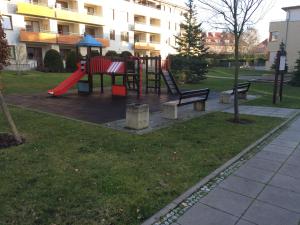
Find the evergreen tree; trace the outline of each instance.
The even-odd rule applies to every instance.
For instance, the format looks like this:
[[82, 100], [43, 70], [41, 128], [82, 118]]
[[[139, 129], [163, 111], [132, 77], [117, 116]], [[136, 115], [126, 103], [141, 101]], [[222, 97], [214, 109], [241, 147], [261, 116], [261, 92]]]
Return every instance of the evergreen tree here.
[[3, 29], [2, 24], [2, 19], [0, 15], [0, 69], [1, 71], [4, 67], [5, 66], [9, 65], [9, 49], [8, 44], [6, 39], [6, 35]]
[[[300, 57], [296, 60], [296, 63], [295, 70], [293, 74], [293, 77], [290, 83], [293, 87], [294, 86], [300, 87]], [[299, 51], [299, 56], [300, 56], [300, 52]]]
[[185, 3], [188, 9], [188, 12], [184, 14], [184, 18], [185, 18], [184, 22], [181, 24], [181, 28], [183, 31], [183, 33], [176, 36], [175, 35], [177, 47], [174, 47], [178, 52], [180, 56], [189, 56], [187, 57], [194, 56], [206, 56], [208, 53], [208, 49], [204, 44], [205, 42], [202, 28], [201, 27], [202, 24], [197, 22], [197, 16], [196, 7], [194, 3], [194, 0], [187, 0], [189, 1]]

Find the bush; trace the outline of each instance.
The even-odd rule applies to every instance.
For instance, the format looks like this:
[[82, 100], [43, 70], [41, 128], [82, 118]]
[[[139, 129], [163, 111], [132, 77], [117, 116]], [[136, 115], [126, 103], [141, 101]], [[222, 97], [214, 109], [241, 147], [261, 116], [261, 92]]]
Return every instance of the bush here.
[[171, 55], [173, 56], [169, 56], [171, 61], [171, 67], [172, 69], [176, 74], [180, 74], [180, 78], [181, 82], [193, 83], [197, 83], [205, 78], [205, 75], [208, 71], [208, 66], [207, 61], [203, 59], [198, 57], [190, 57], [175, 55]]
[[77, 59], [77, 55], [75, 51], [72, 51], [68, 53], [66, 57], [66, 71], [69, 72], [73, 72], [77, 70], [77, 63], [79, 59]]
[[119, 55], [122, 57], [131, 57], [132, 55], [132, 53], [128, 51], [124, 51]]
[[114, 57], [118, 56], [117, 52], [112, 50], [108, 50], [110, 51], [106, 51], [108, 52], [104, 55], [110, 57]]
[[[299, 59], [297, 59], [294, 73], [293, 72], [293, 77], [291, 81], [290, 82], [291, 85], [294, 86], [300, 87], [300, 56]], [[300, 51], [299, 54], [300, 55]]]
[[63, 62], [61, 57], [58, 51], [54, 50], [55, 49], [51, 49], [47, 51], [44, 58], [44, 66], [46, 71], [49, 72], [62, 72], [63, 70]]
[[97, 50], [92, 50], [91, 53], [91, 57], [100, 56], [100, 52]]

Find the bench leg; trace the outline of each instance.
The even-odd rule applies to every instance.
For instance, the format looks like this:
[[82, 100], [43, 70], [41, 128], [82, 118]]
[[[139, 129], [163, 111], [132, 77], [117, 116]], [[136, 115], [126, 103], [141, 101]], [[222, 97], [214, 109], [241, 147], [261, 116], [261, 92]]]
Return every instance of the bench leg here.
[[195, 102], [194, 105], [194, 110], [197, 111], [202, 112], [200, 111], [205, 111], [205, 102], [203, 101], [199, 102]]
[[178, 112], [177, 105], [169, 104], [163, 104], [162, 111], [162, 116], [163, 118], [172, 119], [177, 119], [178, 117]]
[[220, 103], [226, 104], [230, 104], [231, 102], [231, 95], [229, 94], [221, 94], [220, 97]]
[[247, 99], [247, 93], [238, 93], [238, 98], [241, 99]]

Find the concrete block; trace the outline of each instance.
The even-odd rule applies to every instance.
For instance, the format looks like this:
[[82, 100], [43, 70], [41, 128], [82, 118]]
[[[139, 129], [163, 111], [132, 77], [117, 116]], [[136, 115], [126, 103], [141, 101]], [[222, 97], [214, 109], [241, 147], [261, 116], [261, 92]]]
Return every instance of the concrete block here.
[[162, 105], [162, 117], [169, 119], [177, 119], [178, 117], [178, 109], [177, 102], [167, 102]]
[[220, 96], [220, 103], [226, 104], [230, 104], [231, 102], [231, 93], [227, 92], [229, 91], [225, 91], [221, 93]]
[[202, 112], [200, 111], [205, 111], [205, 102], [195, 102], [194, 105], [194, 110], [197, 111]]
[[144, 129], [148, 127], [149, 125], [149, 105], [147, 104], [138, 104], [132, 103], [134, 104], [128, 104], [126, 110], [126, 128], [128, 128], [138, 130]]
[[245, 99], [246, 101], [247, 97], [247, 93], [238, 93], [238, 98], [241, 99]]

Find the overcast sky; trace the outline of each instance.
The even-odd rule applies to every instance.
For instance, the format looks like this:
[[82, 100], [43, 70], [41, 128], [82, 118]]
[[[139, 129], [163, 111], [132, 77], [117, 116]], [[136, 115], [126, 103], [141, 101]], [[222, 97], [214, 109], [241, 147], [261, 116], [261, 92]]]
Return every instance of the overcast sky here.
[[[273, 3], [269, 10], [265, 13], [262, 19], [256, 24], [255, 23], [255, 27], [259, 32], [260, 40], [263, 40], [269, 37], [269, 22], [274, 21], [276, 21], [285, 20], [286, 16], [286, 12], [281, 9], [283, 7], [291, 6], [300, 5], [300, 0], [264, 0], [268, 3]], [[199, 18], [203, 21], [205, 16], [201, 10], [199, 10], [200, 12]], [[206, 31], [213, 31], [207, 24], [203, 24]], [[187, 2], [184, 0], [174, 0], [174, 1], [182, 4], [182, 2]], [[196, 4], [197, 0], [195, 0]]]

